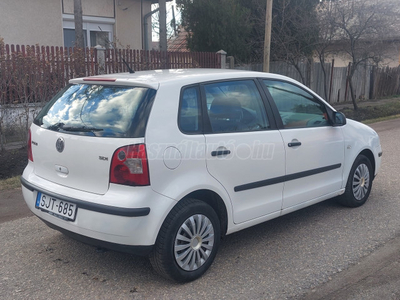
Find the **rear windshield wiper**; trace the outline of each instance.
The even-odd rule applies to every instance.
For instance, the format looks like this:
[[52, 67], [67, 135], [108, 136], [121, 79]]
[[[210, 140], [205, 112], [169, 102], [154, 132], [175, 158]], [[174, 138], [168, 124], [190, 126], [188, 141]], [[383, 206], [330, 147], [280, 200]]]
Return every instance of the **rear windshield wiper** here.
[[48, 127], [47, 128], [47, 129], [55, 131], [59, 131], [60, 128], [63, 129], [63, 127], [65, 124], [61, 122], [54, 124]]
[[77, 132], [88, 132], [103, 131], [103, 129], [92, 127], [80, 126], [82, 127], [65, 126], [61, 127], [63, 131]]

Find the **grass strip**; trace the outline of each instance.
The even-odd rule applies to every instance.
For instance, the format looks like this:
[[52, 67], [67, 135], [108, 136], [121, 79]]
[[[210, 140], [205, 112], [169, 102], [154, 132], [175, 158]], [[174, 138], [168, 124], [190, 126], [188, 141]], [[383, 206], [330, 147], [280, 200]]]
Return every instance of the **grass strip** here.
[[357, 121], [364, 121], [368, 120], [368, 123], [373, 123], [369, 120], [376, 120], [381, 121], [388, 117], [396, 116], [400, 115], [400, 101], [395, 101], [381, 105], [371, 106], [359, 107], [358, 110], [353, 110], [353, 108], [344, 108], [340, 111], [344, 113], [346, 117]]
[[7, 190], [17, 188], [21, 186], [20, 180], [20, 176], [14, 176], [16, 177], [7, 178], [9, 179], [0, 180], [0, 191], [3, 190]]

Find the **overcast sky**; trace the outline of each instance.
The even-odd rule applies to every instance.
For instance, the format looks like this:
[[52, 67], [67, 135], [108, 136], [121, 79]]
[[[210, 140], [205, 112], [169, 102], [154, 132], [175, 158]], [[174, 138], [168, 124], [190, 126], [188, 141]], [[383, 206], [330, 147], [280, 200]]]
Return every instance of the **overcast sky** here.
[[[167, 31], [169, 32], [171, 29], [170, 24], [173, 17], [173, 13], [172, 11], [173, 7], [175, 9], [175, 13], [176, 23], [179, 24], [180, 22], [180, 13], [176, 6], [176, 4], [175, 0], [168, 2], [167, 3], [167, 8], [166, 6], [167, 14]], [[158, 34], [159, 33], [153, 30], [152, 39], [154, 41], [158, 41], [159, 39]], [[152, 10], [158, 8], [158, 4], [154, 4], [153, 6], [152, 4]], [[152, 22], [156, 22], [158, 20], [154, 18], [153, 17]], [[158, 17], [158, 14], [156, 14], [154, 15]]]

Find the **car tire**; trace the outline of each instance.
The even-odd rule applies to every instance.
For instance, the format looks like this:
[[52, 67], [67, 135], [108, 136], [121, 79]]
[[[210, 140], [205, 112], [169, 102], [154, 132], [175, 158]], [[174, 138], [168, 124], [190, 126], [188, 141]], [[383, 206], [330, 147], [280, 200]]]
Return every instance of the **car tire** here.
[[205, 273], [212, 263], [216, 255], [220, 242], [220, 223], [217, 215], [213, 208], [204, 202], [195, 199], [187, 198], [179, 202], [171, 211], [166, 218], [161, 228], [156, 241], [154, 249], [150, 255], [150, 261], [154, 269], [163, 277], [180, 282], [188, 282], [196, 279], [200, 277]]
[[356, 159], [351, 169], [346, 186], [344, 194], [339, 197], [339, 202], [343, 205], [349, 207], [358, 207], [364, 204], [367, 200], [371, 191], [373, 178], [372, 165], [370, 161], [367, 157], [363, 155], [359, 155]]

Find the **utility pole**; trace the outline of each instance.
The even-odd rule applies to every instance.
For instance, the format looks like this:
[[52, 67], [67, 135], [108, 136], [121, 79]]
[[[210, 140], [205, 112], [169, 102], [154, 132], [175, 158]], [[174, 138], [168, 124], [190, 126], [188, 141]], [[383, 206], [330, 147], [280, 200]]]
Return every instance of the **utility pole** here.
[[265, 72], [269, 72], [270, 66], [270, 56], [271, 40], [272, 20], [272, 12], [273, 0], [266, 0], [266, 14], [265, 31], [264, 50], [264, 54], [263, 71]]
[[167, 41], [166, 22], [166, 0], [159, 0], [159, 26], [160, 30], [159, 37], [159, 45], [160, 51], [167, 51]]

